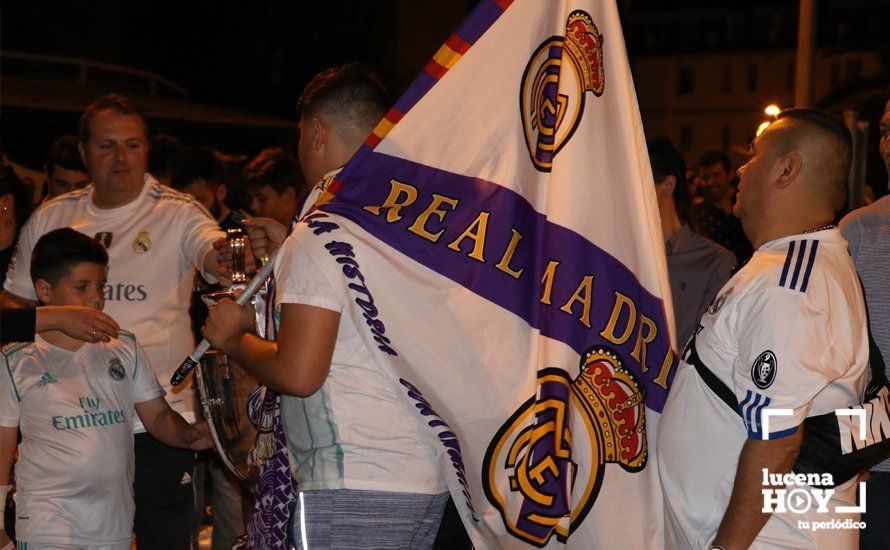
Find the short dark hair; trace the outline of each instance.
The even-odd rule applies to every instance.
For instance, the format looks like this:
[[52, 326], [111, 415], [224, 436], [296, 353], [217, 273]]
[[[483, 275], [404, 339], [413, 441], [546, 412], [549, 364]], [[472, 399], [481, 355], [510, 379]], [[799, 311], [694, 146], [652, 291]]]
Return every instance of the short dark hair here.
[[284, 194], [288, 187], [293, 187], [298, 198], [305, 184], [305, 180], [298, 161], [281, 148], [273, 147], [262, 151], [244, 168], [244, 178], [248, 187], [270, 186], [280, 195]]
[[723, 166], [724, 171], [728, 172], [732, 170], [732, 164], [730, 159], [725, 152], [718, 150], [708, 150], [699, 157], [698, 162], [699, 167], [713, 166], [719, 163]]
[[30, 270], [32, 282], [43, 279], [54, 285], [62, 278], [69, 274], [72, 268], [81, 263], [87, 262], [107, 266], [109, 258], [105, 248], [95, 240], [82, 233], [70, 228], [60, 228], [44, 234], [37, 242], [32, 253]]
[[191, 185], [201, 179], [214, 188], [224, 184], [224, 166], [214, 151], [208, 148], [189, 147], [183, 149], [175, 156], [171, 160], [169, 167], [169, 183], [172, 188], [180, 190]]
[[852, 139], [850, 131], [844, 123], [839, 119], [827, 112], [814, 109], [796, 108], [792, 108], [781, 111], [775, 120], [788, 119], [798, 121], [814, 126], [835, 139], [844, 147], [848, 150], [852, 150]]
[[814, 109], [794, 108], [784, 110], [777, 115], [776, 120], [786, 119], [802, 123], [818, 131], [835, 141], [838, 148], [837, 153], [830, 158], [836, 162], [835, 171], [831, 176], [832, 181], [828, 182], [835, 186], [839, 192], [838, 202], [842, 205], [843, 199], [839, 193], [845, 190], [852, 160], [852, 136], [846, 125], [840, 120], [827, 112]]
[[678, 216], [683, 222], [688, 222], [690, 218], [691, 201], [689, 187], [686, 177], [686, 163], [683, 156], [668, 138], [659, 136], [648, 140], [647, 145], [653, 177], [656, 183], [661, 182], [669, 176], [675, 176], [676, 182], [672, 195]]
[[144, 117], [135, 109], [128, 98], [120, 94], [112, 93], [103, 96], [94, 101], [85, 108], [80, 118], [79, 127], [79, 137], [80, 143], [86, 146], [90, 137], [90, 123], [93, 118], [101, 112], [110, 110], [123, 115], [134, 115], [139, 116], [142, 121], [147, 133], [147, 124]]
[[367, 67], [358, 63], [351, 63], [327, 69], [315, 75], [305, 87], [298, 101], [299, 116], [312, 117], [323, 111], [334, 113], [343, 118], [356, 130], [371, 131], [383, 117], [391, 106], [391, 102], [385, 88], [376, 74]]
[[4, 165], [0, 171], [0, 196], [9, 194], [13, 197], [14, 205], [14, 212], [18, 229], [21, 228], [31, 213], [31, 203], [33, 195], [33, 191], [31, 187], [22, 181], [16, 173], [11, 165]]
[[45, 157], [44, 168], [47, 174], [51, 174], [56, 165], [64, 169], [85, 172], [87, 171], [78, 150], [78, 140], [77, 136], [67, 134], [59, 137], [50, 147]]

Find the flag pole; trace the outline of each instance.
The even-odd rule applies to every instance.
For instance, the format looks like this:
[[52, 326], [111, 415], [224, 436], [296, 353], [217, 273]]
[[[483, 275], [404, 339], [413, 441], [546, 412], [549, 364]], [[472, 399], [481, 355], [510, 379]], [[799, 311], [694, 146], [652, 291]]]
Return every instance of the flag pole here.
[[814, 73], [817, 0], [800, 0], [799, 13], [798, 39], [796, 61], [794, 106], [800, 108], [809, 108], [813, 106], [814, 100]]

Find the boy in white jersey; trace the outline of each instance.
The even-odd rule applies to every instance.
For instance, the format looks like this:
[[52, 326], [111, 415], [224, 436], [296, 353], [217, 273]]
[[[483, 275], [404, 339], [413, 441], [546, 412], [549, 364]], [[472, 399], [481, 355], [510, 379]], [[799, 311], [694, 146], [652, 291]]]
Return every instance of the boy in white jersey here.
[[[133, 417], [134, 409], [151, 435], [167, 445], [198, 450], [212, 446], [206, 425], [191, 426], [170, 408], [142, 350], [132, 334], [124, 331], [108, 342], [86, 343], [58, 331], [49, 331], [36, 337], [34, 344], [11, 344], [3, 349], [3, 366], [0, 372], [0, 484], [8, 491], [19, 428], [22, 434], [19, 459], [16, 465], [16, 538], [28, 547], [130, 549], [134, 511], [132, 488], [134, 472]], [[31, 261], [31, 275], [39, 302], [49, 305], [76, 305], [103, 309], [108, 257], [102, 245], [69, 227], [48, 232], [37, 243]], [[10, 542], [0, 522], [0, 549]]]

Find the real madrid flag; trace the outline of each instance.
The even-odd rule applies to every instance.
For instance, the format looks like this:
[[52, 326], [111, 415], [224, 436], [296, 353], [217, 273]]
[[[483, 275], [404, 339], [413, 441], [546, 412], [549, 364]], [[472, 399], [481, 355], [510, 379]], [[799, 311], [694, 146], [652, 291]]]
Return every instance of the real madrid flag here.
[[323, 247], [330, 261], [321, 268], [354, 299], [348, 314], [363, 331], [369, 356], [403, 393], [406, 414], [414, 416], [440, 460], [458, 508], [477, 547], [655, 548], [661, 546], [661, 498], [654, 459], [654, 431], [677, 363], [672, 350], [667, 277], [655, 196], [635, 95], [614, 0], [481, 0], [473, 13], [449, 39], [332, 184], [318, 206], [298, 227]]

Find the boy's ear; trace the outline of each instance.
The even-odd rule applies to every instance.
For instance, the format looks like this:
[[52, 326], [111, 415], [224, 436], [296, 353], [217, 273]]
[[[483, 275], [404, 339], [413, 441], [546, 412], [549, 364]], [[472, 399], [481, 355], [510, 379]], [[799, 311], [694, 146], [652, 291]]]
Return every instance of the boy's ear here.
[[34, 283], [35, 292], [39, 302], [43, 305], [51, 303], [52, 295], [52, 286], [46, 279], [39, 278]]

